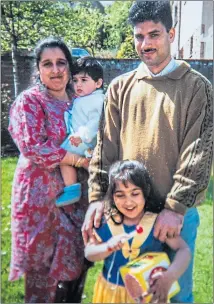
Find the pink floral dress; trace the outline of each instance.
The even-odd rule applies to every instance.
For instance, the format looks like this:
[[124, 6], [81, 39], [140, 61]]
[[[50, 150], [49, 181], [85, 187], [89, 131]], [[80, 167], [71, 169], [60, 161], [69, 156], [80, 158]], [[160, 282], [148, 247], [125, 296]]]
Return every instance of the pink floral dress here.
[[[67, 103], [56, 99], [51, 96], [40, 86], [35, 86], [19, 95], [13, 104], [10, 111], [10, 118], [9, 131], [20, 152], [20, 155], [14, 177], [12, 193], [12, 217], [11, 221], [12, 231], [12, 252], [11, 265], [9, 279], [16, 280], [25, 273], [30, 272], [43, 273], [46, 268], [51, 284], [54, 285], [59, 281], [68, 281], [78, 278], [83, 268], [84, 254], [83, 243], [81, 233], [81, 227], [88, 204], [86, 194], [81, 198], [80, 202], [61, 208], [55, 207], [55, 198], [62, 190], [64, 186], [58, 165], [65, 155], [66, 151], [59, 147], [66, 135], [66, 127], [63, 119], [65, 111], [71, 103]], [[83, 192], [87, 192], [87, 177], [83, 183]], [[47, 303], [53, 301], [54, 294], [47, 299]], [[32, 288], [36, 282], [32, 281]], [[32, 297], [37, 297], [32, 294]]]

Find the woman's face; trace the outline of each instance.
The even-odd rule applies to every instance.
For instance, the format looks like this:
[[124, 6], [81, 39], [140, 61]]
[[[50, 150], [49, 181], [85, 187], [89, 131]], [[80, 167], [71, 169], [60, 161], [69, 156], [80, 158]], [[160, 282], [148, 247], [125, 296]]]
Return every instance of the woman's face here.
[[64, 91], [69, 80], [69, 65], [63, 52], [60, 48], [56, 47], [54, 48], [45, 48], [41, 55], [41, 58], [39, 64], [39, 70], [41, 82], [50, 90], [57, 92]]

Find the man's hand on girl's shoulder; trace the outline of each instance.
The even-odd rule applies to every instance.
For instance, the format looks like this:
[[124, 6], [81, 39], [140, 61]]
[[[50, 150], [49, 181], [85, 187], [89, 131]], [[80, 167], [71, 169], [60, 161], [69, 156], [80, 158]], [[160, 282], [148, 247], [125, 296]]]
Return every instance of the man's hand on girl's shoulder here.
[[98, 228], [100, 225], [102, 217], [104, 210], [104, 203], [101, 201], [95, 201], [97, 202], [92, 202], [90, 203], [87, 211], [85, 217], [84, 222], [81, 229], [84, 243], [85, 245], [87, 244], [89, 239], [92, 238], [92, 239], [96, 237], [93, 234], [93, 227], [94, 227]]
[[158, 216], [154, 227], [154, 237], [160, 240], [161, 242], [165, 242], [166, 238], [170, 238], [174, 237], [179, 236], [183, 225], [183, 220], [184, 216], [171, 210], [167, 209], [163, 209]]

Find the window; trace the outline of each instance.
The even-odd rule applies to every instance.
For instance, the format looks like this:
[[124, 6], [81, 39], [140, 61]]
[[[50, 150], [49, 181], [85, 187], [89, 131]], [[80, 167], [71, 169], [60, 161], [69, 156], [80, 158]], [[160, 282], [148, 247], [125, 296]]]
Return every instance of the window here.
[[190, 43], [190, 59], [192, 57], [193, 49], [193, 36], [191, 36]]
[[200, 51], [200, 58], [203, 59], [204, 59], [205, 51], [205, 42], [201, 42]]
[[201, 24], [201, 34], [205, 34], [205, 24]]
[[178, 8], [176, 4], [174, 12], [174, 27], [175, 27], [178, 21]]
[[179, 51], [179, 58], [182, 59], [183, 59], [184, 55], [184, 51], [183, 46]]

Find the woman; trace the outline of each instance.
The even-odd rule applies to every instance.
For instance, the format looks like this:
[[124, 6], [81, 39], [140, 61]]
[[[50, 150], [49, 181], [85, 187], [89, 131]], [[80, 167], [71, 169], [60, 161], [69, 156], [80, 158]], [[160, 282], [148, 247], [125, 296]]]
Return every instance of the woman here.
[[69, 50], [62, 40], [52, 38], [47, 38], [38, 45], [35, 51], [39, 80], [36, 85], [21, 93], [12, 105], [10, 112], [10, 118], [9, 131], [19, 150], [20, 154], [14, 178], [12, 194], [12, 256], [9, 280], [16, 280], [25, 274], [25, 303], [80, 302], [83, 289], [87, 266], [84, 261], [84, 253], [81, 232], [81, 227], [88, 204], [87, 197], [87, 171], [80, 167], [78, 175], [82, 184], [83, 194], [79, 202], [62, 208], [57, 208], [54, 201], [64, 187], [58, 164], [77, 165], [87, 169], [88, 165], [88, 160], [65, 151], [60, 146], [66, 135], [66, 128], [63, 117], [65, 112], [72, 103], [72, 92], [70, 86], [70, 72], [72, 68], [72, 60]]

